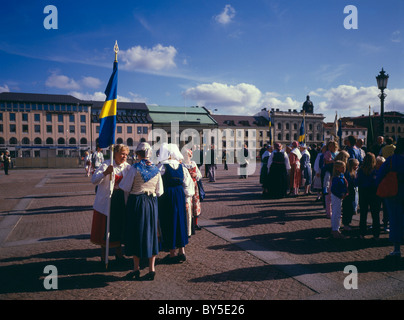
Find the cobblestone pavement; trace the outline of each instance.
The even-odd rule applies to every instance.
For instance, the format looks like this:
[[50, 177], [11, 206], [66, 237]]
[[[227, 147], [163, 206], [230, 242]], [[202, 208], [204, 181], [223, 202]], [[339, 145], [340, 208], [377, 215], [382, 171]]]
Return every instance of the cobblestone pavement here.
[[[155, 281], [126, 281], [125, 276], [133, 267], [130, 259], [122, 265], [115, 263], [112, 251], [108, 271], [99, 263], [100, 249], [89, 241], [95, 188], [84, 174], [84, 169], [42, 170], [12, 170], [9, 176], [0, 175], [0, 300], [154, 300], [187, 300], [191, 301], [208, 300], [359, 300], [379, 299], [400, 300], [404, 298], [404, 259], [394, 260], [384, 258], [392, 250], [387, 233], [382, 233], [378, 241], [373, 240], [370, 233], [364, 241], [357, 238], [359, 216], [354, 216], [354, 227], [344, 240], [330, 240], [330, 220], [326, 218], [322, 205], [311, 196], [270, 200], [262, 198], [258, 175], [258, 171], [247, 179], [238, 179], [236, 165], [230, 165], [227, 172], [219, 165], [215, 184], [203, 179], [207, 197], [202, 204], [202, 213], [199, 221], [202, 229], [190, 238], [190, 243], [186, 248], [187, 260], [181, 264], [170, 265], [163, 262], [167, 252], [160, 252], [157, 261]], [[348, 266], [357, 270], [357, 289], [346, 289], [343, 284], [354, 285], [355, 281], [347, 281], [355, 275], [344, 269]], [[43, 268], [51, 264], [57, 268], [57, 281], [50, 278]], [[57, 288], [46, 289], [44, 283], [57, 284]], [[141, 271], [141, 275], [148, 273], [146, 260]]]

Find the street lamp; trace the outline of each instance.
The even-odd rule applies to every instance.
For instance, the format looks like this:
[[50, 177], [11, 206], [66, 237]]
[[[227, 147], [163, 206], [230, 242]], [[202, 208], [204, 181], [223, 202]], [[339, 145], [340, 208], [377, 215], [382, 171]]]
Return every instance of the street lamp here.
[[381, 91], [381, 93], [379, 97], [381, 101], [381, 106], [380, 125], [380, 135], [384, 137], [384, 100], [386, 96], [386, 94], [384, 94], [384, 90], [386, 89], [389, 76], [382, 68], [382, 69], [379, 74], [376, 78], [378, 87]]

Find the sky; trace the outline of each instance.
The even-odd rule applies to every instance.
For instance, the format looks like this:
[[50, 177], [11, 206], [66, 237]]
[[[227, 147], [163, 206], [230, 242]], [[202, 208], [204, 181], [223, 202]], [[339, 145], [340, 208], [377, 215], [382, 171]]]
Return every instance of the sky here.
[[385, 111], [404, 111], [404, 0], [362, 0], [354, 1], [332, 0], [162, 0], [102, 1], [23, 0], [7, 1], [2, 0], [0, 26], [0, 91], [55, 94], [69, 94], [84, 100], [105, 100], [104, 92], [113, 67], [115, 40], [119, 47], [118, 101], [144, 102], [149, 105], [172, 106], [204, 106], [217, 114], [254, 115], [263, 108], [284, 110], [295, 109], [300, 110], [308, 94], [314, 105], [314, 112], [324, 114], [326, 122], [333, 122], [336, 114], [340, 117], [359, 116], [371, 112], [380, 112], [379, 90], [375, 78], [383, 68], [390, 77], [386, 91]]

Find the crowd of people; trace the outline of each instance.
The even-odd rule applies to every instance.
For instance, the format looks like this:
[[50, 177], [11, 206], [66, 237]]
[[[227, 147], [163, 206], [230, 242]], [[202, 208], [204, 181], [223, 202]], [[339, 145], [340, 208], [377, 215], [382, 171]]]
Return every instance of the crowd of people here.
[[[114, 146], [113, 159], [104, 161], [95, 169], [89, 156], [86, 165], [94, 168], [91, 179], [93, 184], [97, 186], [91, 232], [91, 241], [101, 247], [101, 262], [105, 264], [106, 241], [109, 240], [109, 248], [115, 248], [115, 257], [118, 262], [126, 261], [125, 256], [133, 256], [133, 270], [127, 274], [126, 279], [145, 280], [153, 280], [156, 274], [155, 265], [156, 257], [160, 250], [170, 252], [164, 259], [166, 263], [181, 263], [186, 260], [185, 249], [190, 237], [199, 229], [197, 219], [201, 212], [198, 183], [202, 177], [197, 165], [192, 159], [192, 150], [183, 149], [183, 155], [179, 150], [177, 145], [164, 143], [159, 150], [157, 165], [151, 162], [152, 147], [146, 142], [142, 140], [135, 149], [136, 159], [132, 166], [126, 161], [129, 154], [129, 147], [119, 144]], [[140, 278], [140, 261], [143, 257], [149, 260], [149, 272]]]
[[[399, 138], [395, 145], [390, 137], [384, 142], [384, 137], [378, 137], [375, 145], [367, 151], [363, 144], [363, 140], [348, 135], [341, 146], [335, 141], [330, 141], [321, 147], [313, 146], [309, 149], [305, 144], [295, 141], [284, 149], [280, 143], [276, 143], [272, 146], [267, 146], [261, 153], [262, 159], [260, 177], [264, 196], [271, 199], [299, 196], [300, 187], [304, 189], [303, 195], [316, 194], [316, 201], [322, 201], [325, 209], [325, 214], [331, 221], [331, 234], [333, 238], [346, 238], [340, 229], [351, 230], [352, 217], [359, 212], [359, 238], [363, 239], [367, 233], [367, 219], [369, 210], [372, 218], [372, 231], [374, 240], [378, 240], [382, 228], [388, 233], [395, 249], [389, 254], [395, 256], [400, 255], [400, 245], [403, 240], [404, 232], [404, 138]], [[377, 195], [377, 189], [380, 183], [389, 171], [397, 172], [398, 180], [398, 191], [396, 197], [382, 198]], [[379, 223], [382, 218], [383, 226]]]

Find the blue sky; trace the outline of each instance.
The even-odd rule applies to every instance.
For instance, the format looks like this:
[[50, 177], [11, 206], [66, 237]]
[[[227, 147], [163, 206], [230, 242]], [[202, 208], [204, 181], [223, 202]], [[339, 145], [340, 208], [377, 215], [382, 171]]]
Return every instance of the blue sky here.
[[[249, 0], [228, 1], [214, 0], [68, 1], [23, 1], [3, 2], [0, 24], [0, 91], [70, 94], [83, 99], [104, 100], [103, 92], [110, 76], [114, 57], [113, 47], [117, 39], [120, 50], [118, 57], [119, 65], [118, 96], [121, 101], [145, 102], [150, 105], [177, 106], [203, 105], [220, 114], [254, 114], [263, 108], [300, 109], [308, 93], [315, 106], [315, 112], [324, 114], [327, 121], [333, 121], [336, 112], [341, 116], [355, 116], [368, 113], [369, 104], [374, 111], [381, 111], [375, 77], [383, 67], [390, 76], [385, 106], [386, 110], [404, 111], [404, 1], [398, 0], [375, 1], [371, 0], [352, 1], [332, 0]], [[43, 12], [47, 4], [57, 7], [57, 29], [46, 29], [43, 22], [49, 14]], [[357, 10], [358, 29], [345, 29], [344, 20], [353, 12], [343, 13], [346, 5], [354, 5]]]

